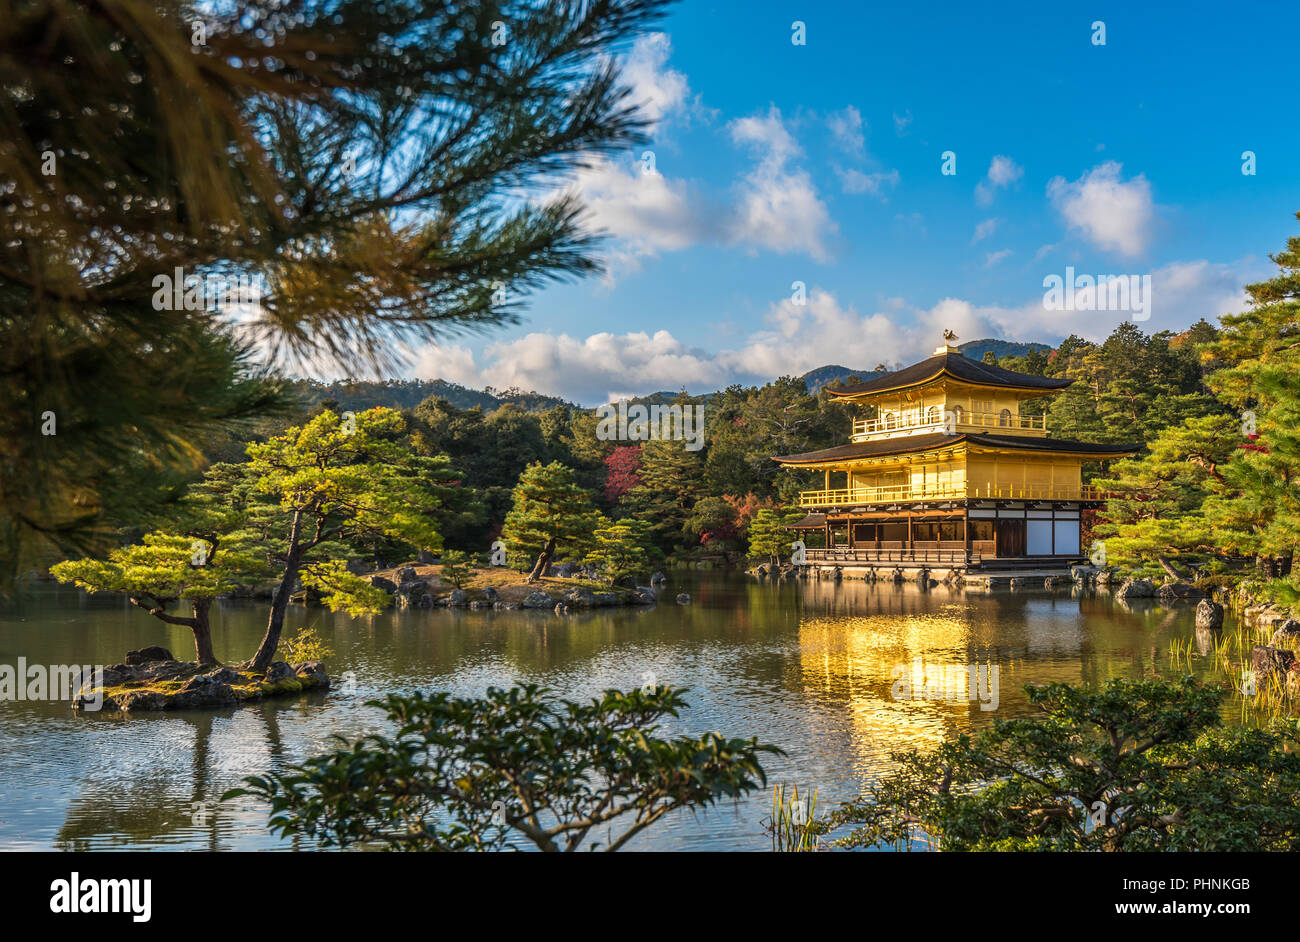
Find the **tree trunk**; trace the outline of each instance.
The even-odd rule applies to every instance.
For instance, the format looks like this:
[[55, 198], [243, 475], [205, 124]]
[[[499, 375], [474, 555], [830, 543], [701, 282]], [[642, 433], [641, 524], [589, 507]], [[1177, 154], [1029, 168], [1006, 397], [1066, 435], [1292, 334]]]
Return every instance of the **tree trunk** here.
[[1166, 572], [1170, 577], [1176, 581], [1182, 581], [1185, 577], [1176, 570], [1168, 559], [1161, 555], [1157, 555], [1156, 559], [1159, 564]]
[[278, 647], [288, 603], [298, 571], [302, 552], [299, 542], [301, 531], [301, 512], [296, 512], [289, 539], [289, 549], [286, 557], [284, 574], [274, 596], [266, 631], [257, 651], [247, 665], [250, 671], [263, 673], [270, 667]]
[[534, 566], [525, 580], [528, 583], [533, 583], [544, 574], [546, 568], [550, 563], [556, 548], [556, 539], [551, 539], [547, 541]]
[[209, 616], [212, 603], [212, 599], [195, 599], [192, 604], [194, 613], [192, 631], [194, 636], [197, 662], [200, 668], [219, 666], [220, 662], [216, 658], [212, 644]]

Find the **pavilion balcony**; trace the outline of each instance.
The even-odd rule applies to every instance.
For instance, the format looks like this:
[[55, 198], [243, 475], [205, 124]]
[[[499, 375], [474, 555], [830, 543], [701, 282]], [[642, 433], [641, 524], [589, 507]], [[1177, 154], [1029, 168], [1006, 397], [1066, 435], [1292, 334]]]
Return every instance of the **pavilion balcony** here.
[[1068, 484], [986, 485], [955, 484], [922, 486], [904, 485], [847, 488], [801, 492], [798, 506], [806, 508], [821, 508], [887, 504], [910, 501], [984, 499], [1049, 500], [1102, 500], [1106, 495], [1095, 487]]
[[948, 432], [958, 434], [974, 429], [1012, 431], [1026, 431], [1047, 434], [1046, 416], [1014, 415], [1008, 410], [998, 413], [974, 412], [954, 408], [952, 421], [946, 421], [942, 412], [936, 407], [932, 407], [921, 415], [906, 415], [890, 414], [876, 419], [855, 421], [852, 427], [852, 441], [869, 441], [903, 434]]
[[961, 546], [951, 547], [928, 547], [901, 545], [886, 547], [851, 548], [843, 547], [806, 549], [806, 558], [809, 565], [882, 564], [920, 564], [962, 566], [977, 566], [993, 554], [990, 543], [985, 550]]

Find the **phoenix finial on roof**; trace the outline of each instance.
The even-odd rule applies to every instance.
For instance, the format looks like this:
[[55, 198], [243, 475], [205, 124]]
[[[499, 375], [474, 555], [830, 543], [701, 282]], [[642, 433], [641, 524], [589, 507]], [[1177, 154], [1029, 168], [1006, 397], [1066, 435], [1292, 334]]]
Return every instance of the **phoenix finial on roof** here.
[[958, 339], [956, 334], [950, 329], [944, 329], [943, 334], [944, 340], [949, 344], [951, 344]]

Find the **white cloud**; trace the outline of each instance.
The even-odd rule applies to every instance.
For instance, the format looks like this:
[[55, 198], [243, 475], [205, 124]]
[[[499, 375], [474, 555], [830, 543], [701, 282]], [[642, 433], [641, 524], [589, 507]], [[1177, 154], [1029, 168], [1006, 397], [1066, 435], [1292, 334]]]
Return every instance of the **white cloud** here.
[[977, 224], [971, 243], [976, 243], [992, 235], [1000, 223], [1000, 219], [996, 218], [989, 218]]
[[856, 107], [850, 105], [840, 112], [832, 112], [827, 118], [827, 125], [837, 146], [846, 153], [859, 157], [865, 155], [865, 145], [864, 124], [860, 113]]
[[907, 110], [904, 115], [893, 114], [893, 118], [896, 134], [901, 137], [906, 135], [908, 127], [909, 127], [913, 120], [910, 110]]
[[1077, 180], [1070, 182], [1059, 176], [1052, 179], [1047, 186], [1047, 194], [1072, 230], [1076, 230], [1098, 248], [1130, 256], [1140, 255], [1146, 249], [1155, 209], [1149, 182], [1141, 174], [1124, 183], [1120, 177], [1122, 165], [1114, 161], [1107, 161], [1093, 168]]
[[[1123, 312], [1045, 310], [1040, 276], [1026, 284], [1025, 301], [1018, 306], [982, 305], [952, 296], [922, 308], [895, 297], [882, 301], [882, 309], [864, 314], [825, 290], [813, 288], [802, 306], [787, 297], [771, 304], [761, 324], [724, 350], [708, 351], [688, 344], [666, 331], [593, 334], [584, 338], [536, 333], [486, 346], [479, 362], [464, 346], [430, 347], [417, 352], [412, 375], [423, 378], [443, 378], [470, 386], [523, 387], [592, 405], [618, 397], [686, 387], [694, 393], [718, 389], [734, 382], [763, 383], [781, 375], [797, 375], [830, 362], [867, 371], [879, 363], [912, 362], [929, 355], [940, 342], [943, 329], [952, 329], [962, 341], [991, 337], [1053, 343], [1071, 333], [1099, 341], [1130, 316]], [[1152, 272], [1152, 320], [1140, 324], [1144, 331], [1182, 330], [1203, 316], [1213, 324], [1219, 314], [1241, 310], [1247, 302], [1241, 285], [1269, 275], [1268, 262], [1250, 259], [1228, 265], [1201, 260], [1171, 263]]]
[[704, 106], [699, 96], [692, 96], [687, 77], [681, 72], [667, 66], [672, 50], [669, 35], [662, 33], [651, 33], [639, 37], [622, 60], [620, 74], [623, 81], [630, 89], [629, 102], [639, 108], [642, 114], [655, 125], [671, 117], [689, 118], [694, 117], [710, 118], [714, 112]]
[[827, 241], [838, 235], [838, 230], [808, 173], [789, 164], [803, 153], [773, 105], [766, 116], [752, 116], [732, 121], [728, 126], [734, 143], [748, 145], [759, 161], [737, 186], [737, 201], [727, 228], [729, 242], [751, 249], [762, 248], [782, 254], [804, 252], [819, 261], [829, 261], [831, 254]]
[[765, 249], [783, 254], [804, 252], [820, 262], [831, 259], [829, 243], [839, 232], [807, 171], [792, 164], [803, 152], [776, 108], [765, 114], [738, 119], [727, 125], [730, 138], [751, 153], [756, 161], [727, 194], [712, 195], [690, 180], [666, 176], [656, 159], [653, 171], [642, 162], [603, 160], [578, 173], [576, 186], [587, 208], [587, 227], [605, 232], [613, 238], [607, 252], [607, 283], [619, 274], [638, 269], [643, 259], [701, 244], [727, 245], [751, 251]]
[[582, 172], [577, 180], [587, 209], [588, 226], [607, 232], [617, 240], [616, 254], [623, 268], [635, 267], [635, 260], [665, 251], [677, 251], [718, 236], [715, 218], [709, 211], [706, 198], [695, 192], [685, 180], [668, 178], [656, 170], [650, 171], [640, 162], [629, 168], [606, 160]]
[[1013, 254], [1013, 250], [1009, 249], [1004, 249], [985, 254], [984, 267], [989, 268], [993, 267]]
[[[836, 146], [859, 163], [866, 160], [865, 125], [858, 109], [851, 105], [840, 112], [832, 112], [826, 120]], [[885, 200], [885, 189], [897, 186], [900, 176], [898, 169], [871, 172], [854, 168], [844, 168], [837, 165], [833, 168], [840, 181], [842, 191], [849, 194], [867, 194]]]
[[762, 163], [777, 167], [783, 166], [788, 160], [802, 155], [801, 149], [786, 125], [778, 108], [773, 104], [766, 115], [754, 115], [734, 120], [728, 124], [728, 129], [734, 142], [743, 145], [750, 145], [754, 153], [761, 159]]
[[997, 155], [993, 157], [985, 178], [978, 183], [975, 190], [977, 202], [984, 206], [992, 203], [997, 189], [1007, 188], [1023, 176], [1023, 169], [1010, 158], [1002, 155]]
[[852, 168], [846, 169], [837, 168], [836, 172], [840, 179], [843, 191], [850, 194], [866, 194], [883, 197], [882, 190], [887, 184], [891, 188], [898, 185], [900, 174], [896, 169], [886, 172], [865, 173]]

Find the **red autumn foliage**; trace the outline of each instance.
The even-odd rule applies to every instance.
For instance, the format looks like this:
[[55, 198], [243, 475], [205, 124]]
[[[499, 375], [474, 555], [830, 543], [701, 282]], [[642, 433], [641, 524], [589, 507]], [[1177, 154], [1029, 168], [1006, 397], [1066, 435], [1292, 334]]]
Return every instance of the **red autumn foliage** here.
[[624, 494], [643, 483], [638, 473], [641, 466], [641, 445], [618, 446], [604, 459], [607, 470], [604, 490], [606, 498], [612, 503], [618, 502]]
[[745, 534], [752, 519], [761, 509], [776, 509], [777, 503], [771, 498], [760, 498], [751, 492], [743, 496], [737, 495], [723, 495], [723, 498], [735, 509], [735, 520], [734, 529], [736, 536]]

